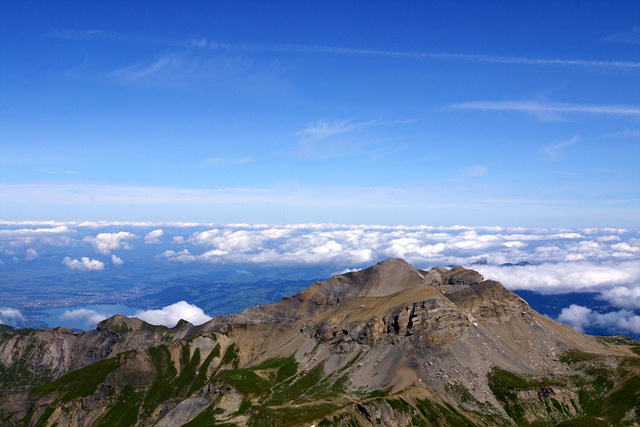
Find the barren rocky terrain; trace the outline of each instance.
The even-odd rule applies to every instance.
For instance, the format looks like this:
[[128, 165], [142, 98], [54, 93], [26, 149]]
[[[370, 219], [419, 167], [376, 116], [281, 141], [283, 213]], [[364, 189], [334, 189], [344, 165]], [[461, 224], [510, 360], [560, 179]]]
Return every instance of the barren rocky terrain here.
[[623, 337], [599, 338], [585, 335], [536, 313], [526, 302], [495, 281], [484, 279], [479, 273], [462, 268], [418, 270], [400, 259], [389, 259], [365, 270], [344, 274], [316, 283], [297, 295], [195, 326], [183, 321], [171, 329], [118, 315], [100, 323], [96, 330], [80, 333], [66, 329], [18, 330], [5, 327], [0, 336], [0, 423], [10, 426], [395, 426], [521, 425], [525, 426], [640, 425], [640, 343]]

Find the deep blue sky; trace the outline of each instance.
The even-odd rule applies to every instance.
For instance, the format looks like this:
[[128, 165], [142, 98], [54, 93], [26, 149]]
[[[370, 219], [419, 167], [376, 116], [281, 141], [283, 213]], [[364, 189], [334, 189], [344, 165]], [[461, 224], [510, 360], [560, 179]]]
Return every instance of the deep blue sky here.
[[491, 225], [541, 227], [640, 227], [640, 1], [464, 2], [374, 2], [220, 1], [44, 2], [2, 0], [0, 28], [0, 220], [123, 220], [291, 223], [296, 222], [329, 222], [359, 224]]

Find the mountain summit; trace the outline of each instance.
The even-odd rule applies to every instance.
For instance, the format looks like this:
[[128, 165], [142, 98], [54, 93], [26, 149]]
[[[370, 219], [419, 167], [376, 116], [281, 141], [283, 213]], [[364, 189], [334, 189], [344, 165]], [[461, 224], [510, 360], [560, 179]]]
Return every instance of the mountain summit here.
[[100, 323], [96, 330], [80, 333], [64, 329], [27, 331], [5, 328], [0, 336], [0, 384], [5, 393], [0, 400], [0, 420], [8, 426], [352, 426], [639, 425], [640, 415], [640, 343], [626, 338], [598, 338], [585, 335], [534, 312], [526, 302], [495, 281], [484, 279], [479, 273], [461, 267], [420, 270], [395, 257], [363, 270], [337, 275], [273, 304], [252, 307], [238, 314], [218, 317], [198, 327], [183, 321], [173, 328], [150, 325], [140, 320], [117, 315]]

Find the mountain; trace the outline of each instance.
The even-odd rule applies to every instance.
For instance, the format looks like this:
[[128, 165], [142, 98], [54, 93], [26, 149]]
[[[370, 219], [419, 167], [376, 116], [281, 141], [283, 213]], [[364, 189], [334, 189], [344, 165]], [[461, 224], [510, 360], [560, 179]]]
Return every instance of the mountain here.
[[485, 279], [477, 272], [460, 267], [419, 270], [400, 259], [389, 259], [364, 270], [338, 275], [273, 304], [251, 307], [240, 313], [216, 318], [198, 327], [182, 321], [173, 328], [150, 325], [140, 320], [117, 315], [100, 323], [96, 330], [80, 333], [66, 329], [16, 330], [4, 326], [0, 335], [0, 424], [8, 426], [324, 426], [547, 426], [640, 425], [640, 342], [622, 337], [590, 337], [536, 313], [525, 301], [495, 281]]

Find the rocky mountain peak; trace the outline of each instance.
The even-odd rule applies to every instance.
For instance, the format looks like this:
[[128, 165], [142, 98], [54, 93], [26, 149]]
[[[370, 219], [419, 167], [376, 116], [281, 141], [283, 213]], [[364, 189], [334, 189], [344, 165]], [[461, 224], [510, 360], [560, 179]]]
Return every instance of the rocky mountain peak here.
[[141, 320], [135, 317], [129, 317], [119, 314], [117, 314], [112, 317], [99, 322], [97, 328], [100, 331], [107, 331], [118, 334], [123, 334], [129, 332], [138, 331], [146, 326], [152, 326]]
[[385, 297], [409, 289], [425, 285], [425, 273], [418, 270], [404, 260], [397, 258], [391, 258], [363, 270], [355, 271], [335, 276], [328, 280], [317, 284], [325, 293], [336, 295], [342, 300], [358, 297]]

